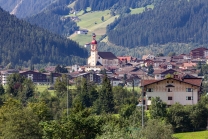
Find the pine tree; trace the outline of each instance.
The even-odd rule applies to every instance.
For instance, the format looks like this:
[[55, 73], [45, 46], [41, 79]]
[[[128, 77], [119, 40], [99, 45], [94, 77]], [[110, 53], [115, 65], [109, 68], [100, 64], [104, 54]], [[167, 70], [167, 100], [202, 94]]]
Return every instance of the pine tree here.
[[80, 97], [81, 101], [84, 106], [89, 107], [91, 106], [89, 95], [89, 90], [88, 92], [89, 88], [87, 87], [89, 87], [87, 83], [87, 80], [84, 78], [83, 77], [81, 84], [81, 90]]
[[0, 84], [0, 96], [4, 94], [5, 92], [5, 90], [2, 84]]
[[105, 73], [103, 80], [102, 85], [102, 87], [100, 93], [99, 100], [100, 98], [100, 102], [102, 109], [103, 112], [110, 113], [114, 112], [114, 99], [112, 89], [112, 85], [111, 87], [110, 81]]

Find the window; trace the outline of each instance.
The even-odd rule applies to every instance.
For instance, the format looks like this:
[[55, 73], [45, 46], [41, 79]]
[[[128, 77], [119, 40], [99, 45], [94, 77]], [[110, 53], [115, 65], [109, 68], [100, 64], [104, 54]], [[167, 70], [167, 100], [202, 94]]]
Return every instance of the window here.
[[173, 80], [172, 83], [174, 83]]
[[192, 100], [192, 96], [186, 96], [186, 100]]
[[149, 95], [148, 100], [151, 100], [151, 96], [150, 97]]
[[169, 83], [169, 81], [166, 82]]
[[153, 92], [153, 88], [147, 88], [147, 92]]
[[169, 95], [168, 100], [172, 100], [172, 96], [171, 98]]
[[170, 88], [168, 88], [168, 92], [172, 92]]
[[192, 88], [186, 88], [186, 92], [192, 92]]

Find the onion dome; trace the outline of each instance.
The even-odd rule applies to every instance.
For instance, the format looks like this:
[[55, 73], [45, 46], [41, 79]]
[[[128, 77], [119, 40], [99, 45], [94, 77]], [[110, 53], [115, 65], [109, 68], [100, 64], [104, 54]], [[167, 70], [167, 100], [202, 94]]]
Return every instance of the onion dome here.
[[97, 41], [96, 40], [92, 40], [91, 44], [97, 44]]

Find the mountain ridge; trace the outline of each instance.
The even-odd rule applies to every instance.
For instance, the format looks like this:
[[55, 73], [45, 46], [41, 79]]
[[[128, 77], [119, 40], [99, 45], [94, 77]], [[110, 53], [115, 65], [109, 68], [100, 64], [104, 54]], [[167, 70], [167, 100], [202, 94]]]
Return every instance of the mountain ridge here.
[[7, 12], [0, 8], [0, 51], [1, 49], [0, 57], [0, 61], [1, 65], [7, 65], [8, 63], [12, 63], [12, 65], [20, 65], [41, 64], [45, 64], [49, 63], [58, 64], [66, 64], [70, 65], [71, 64], [80, 63], [85, 64], [85, 59], [88, 55], [86, 50], [82, 48], [75, 42], [71, 40], [67, 39], [55, 34], [49, 32], [39, 27], [30, 24], [23, 20], [19, 20], [13, 15], [11, 15]]

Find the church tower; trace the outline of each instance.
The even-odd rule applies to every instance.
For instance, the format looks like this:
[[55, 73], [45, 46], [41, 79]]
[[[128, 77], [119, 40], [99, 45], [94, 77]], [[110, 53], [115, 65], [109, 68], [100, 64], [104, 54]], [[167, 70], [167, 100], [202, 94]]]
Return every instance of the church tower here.
[[96, 36], [93, 32], [92, 38], [93, 36], [91, 44], [91, 60], [90, 65], [91, 67], [95, 67], [97, 63], [98, 57], [97, 43], [96, 38]]

